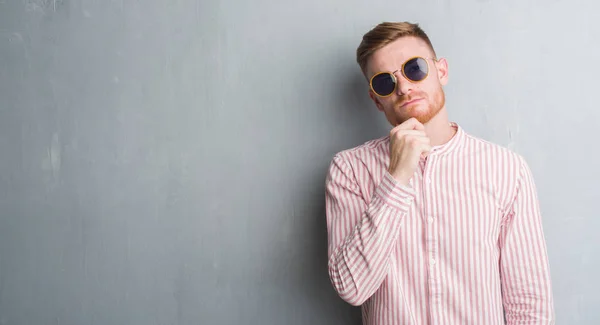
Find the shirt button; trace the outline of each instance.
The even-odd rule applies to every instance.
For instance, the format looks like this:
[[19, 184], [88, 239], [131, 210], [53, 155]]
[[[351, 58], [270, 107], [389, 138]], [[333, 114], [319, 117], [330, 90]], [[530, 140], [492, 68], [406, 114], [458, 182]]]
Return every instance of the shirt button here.
[[431, 259], [430, 261], [431, 265], [435, 265], [436, 264], [436, 260], [435, 259]]
[[429, 217], [428, 219], [428, 223], [430, 224], [433, 223], [434, 219], [433, 217]]
[[432, 181], [430, 177], [427, 177], [426, 180], [427, 183], [430, 184], [431, 184]]

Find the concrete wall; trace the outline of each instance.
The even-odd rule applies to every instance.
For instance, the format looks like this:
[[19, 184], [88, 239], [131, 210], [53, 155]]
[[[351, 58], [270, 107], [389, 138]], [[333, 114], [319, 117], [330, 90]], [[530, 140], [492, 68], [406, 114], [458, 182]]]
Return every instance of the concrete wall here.
[[327, 165], [335, 152], [388, 133], [389, 126], [367, 97], [366, 86], [353, 57], [362, 34], [382, 20], [418, 21], [430, 35], [438, 53], [450, 62], [450, 81], [446, 89], [449, 115], [470, 133], [509, 147], [525, 155], [535, 176], [544, 215], [559, 324], [600, 324], [599, 251], [600, 154], [597, 149], [600, 112], [597, 102], [600, 48], [600, 4], [592, 1], [472, 1], [333, 1], [55, 0], [0, 0], [0, 325], [67, 324], [360, 324], [360, 313], [336, 297], [327, 275], [324, 182]]

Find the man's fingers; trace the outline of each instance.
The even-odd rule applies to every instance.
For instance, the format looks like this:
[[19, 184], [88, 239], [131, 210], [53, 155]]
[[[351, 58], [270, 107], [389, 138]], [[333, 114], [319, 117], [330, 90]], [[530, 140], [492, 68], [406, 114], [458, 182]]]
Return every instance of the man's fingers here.
[[417, 130], [424, 131], [425, 129], [423, 124], [419, 122], [416, 118], [413, 117], [398, 125], [393, 128], [390, 132], [392, 134], [397, 132], [400, 130]]
[[425, 131], [425, 129], [424, 125], [415, 118], [411, 118], [414, 119], [414, 123], [412, 125], [413, 129], [423, 131]]
[[420, 130], [424, 131], [424, 125], [415, 118], [413, 117], [400, 124], [399, 126], [402, 126], [401, 129], [407, 129]]
[[426, 133], [423, 131], [418, 130], [414, 130], [410, 129], [412, 130], [399, 130], [391, 135], [394, 136], [399, 137], [406, 136], [426, 136]]

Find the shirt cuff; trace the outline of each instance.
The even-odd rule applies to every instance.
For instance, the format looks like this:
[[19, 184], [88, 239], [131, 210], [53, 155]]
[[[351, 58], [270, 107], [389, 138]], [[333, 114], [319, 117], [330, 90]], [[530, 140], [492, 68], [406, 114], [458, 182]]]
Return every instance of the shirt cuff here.
[[415, 190], [411, 187], [401, 184], [386, 170], [381, 182], [375, 191], [375, 195], [379, 197], [386, 204], [406, 213], [414, 201], [415, 195]]

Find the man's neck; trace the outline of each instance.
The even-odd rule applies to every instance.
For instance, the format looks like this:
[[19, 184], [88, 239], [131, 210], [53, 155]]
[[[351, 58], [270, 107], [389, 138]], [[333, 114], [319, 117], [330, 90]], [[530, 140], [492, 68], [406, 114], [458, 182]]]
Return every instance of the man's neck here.
[[455, 134], [456, 130], [451, 124], [448, 117], [446, 109], [444, 107], [428, 122], [424, 125], [426, 134], [429, 136], [431, 145], [436, 146], [444, 144], [451, 140]]

